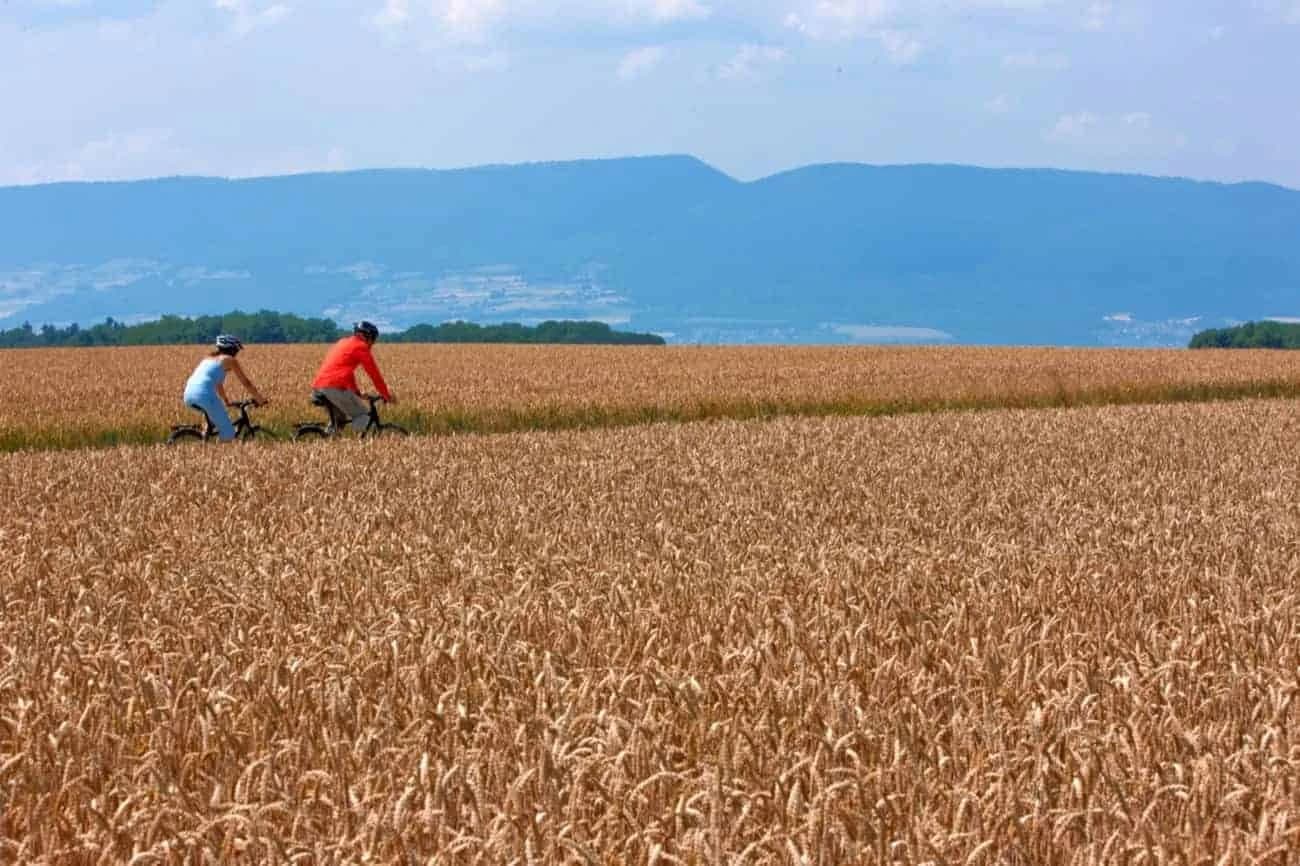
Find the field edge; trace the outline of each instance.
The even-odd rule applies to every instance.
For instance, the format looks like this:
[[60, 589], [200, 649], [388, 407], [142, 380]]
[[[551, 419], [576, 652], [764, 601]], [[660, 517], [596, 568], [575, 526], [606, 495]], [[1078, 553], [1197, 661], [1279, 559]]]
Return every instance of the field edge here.
[[[701, 400], [679, 405], [548, 405], [531, 407], [451, 408], [442, 410], [396, 409], [386, 413], [386, 420], [398, 422], [417, 435], [493, 434], [615, 428], [657, 423], [684, 423], [717, 420], [757, 420], [787, 417], [878, 417], [956, 411], [989, 411], [1013, 409], [1054, 409], [1093, 406], [1212, 402], [1252, 399], [1283, 399], [1300, 397], [1300, 380], [1273, 379], [1244, 382], [1122, 386], [1071, 390], [1064, 387], [1038, 393], [946, 398], [884, 399], [867, 397], [838, 400]], [[0, 428], [0, 453], [83, 449], [162, 444], [170, 430], [167, 426], [134, 423], [118, 426], [87, 426], [38, 428]], [[283, 423], [267, 425], [277, 437], [287, 438], [290, 431]]]

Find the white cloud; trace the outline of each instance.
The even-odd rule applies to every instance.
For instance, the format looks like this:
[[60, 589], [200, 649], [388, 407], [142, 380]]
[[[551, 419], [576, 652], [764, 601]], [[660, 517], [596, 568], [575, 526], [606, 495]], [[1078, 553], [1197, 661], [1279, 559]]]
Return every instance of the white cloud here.
[[1039, 70], [1050, 71], [1063, 71], [1070, 67], [1069, 57], [1063, 53], [1057, 52], [1042, 54], [1030, 51], [1005, 55], [1002, 59], [1002, 67], [1010, 69]]
[[1090, 112], [1085, 111], [1061, 116], [1050, 130], [1045, 134], [1049, 140], [1058, 141], [1082, 138], [1098, 125], [1098, 117]]
[[[1045, 13], [1066, 5], [1067, 0], [905, 0], [798, 0], [784, 17], [784, 27], [814, 41], [876, 40], [892, 63], [903, 65], [914, 63], [933, 46], [939, 46], [960, 38], [960, 34], [968, 25], [963, 19], [977, 12]], [[1007, 66], [1052, 70], [1068, 68], [1070, 60], [1060, 52], [1040, 54], [1027, 53], [1007, 56]]]
[[232, 31], [239, 36], [244, 36], [260, 28], [272, 25], [286, 17], [292, 11], [289, 6], [279, 3], [264, 5], [253, 0], [215, 0], [215, 7], [232, 15]]
[[1163, 156], [1186, 147], [1188, 142], [1187, 136], [1181, 132], [1163, 127], [1151, 113], [1144, 111], [1102, 115], [1087, 111], [1062, 115], [1043, 135], [1044, 140], [1080, 154], [1117, 158], [1136, 156]]
[[247, 177], [348, 170], [354, 164], [347, 149], [339, 145], [281, 149], [235, 163], [198, 152], [180, 130], [144, 128], [122, 132], [109, 132], [83, 144], [54, 153], [37, 163], [7, 163], [0, 158], [0, 185], [29, 185], [64, 181], [131, 180], [184, 175]]
[[890, 16], [894, 9], [893, 0], [817, 0], [804, 8], [790, 12], [785, 19], [785, 26], [814, 39], [845, 39], [858, 37], [872, 32]]
[[499, 27], [513, 23], [552, 28], [572, 25], [645, 23], [656, 24], [707, 19], [713, 14], [712, 7], [700, 0], [426, 0], [412, 8], [411, 0], [384, 0], [383, 5], [368, 19], [377, 29], [390, 32], [422, 22], [432, 22], [440, 33], [451, 40], [466, 43], [481, 43], [488, 40]]
[[975, 12], [1028, 12], [1042, 11], [1064, 4], [1068, 0], [795, 0], [783, 20], [786, 27], [814, 39], [838, 40], [877, 36], [883, 31], [927, 28], [948, 21], [954, 21]]
[[504, 0], [441, 0], [435, 4], [435, 16], [449, 34], [456, 39], [472, 42], [480, 42], [484, 40], [491, 27], [507, 16], [508, 10]]
[[945, 8], [953, 11], [974, 10], [993, 10], [1030, 11], [1044, 9], [1061, 4], [1062, 0], [949, 0], [941, 4]]
[[634, 11], [639, 8], [645, 11], [652, 18], [659, 21], [671, 21], [701, 19], [709, 17], [712, 12], [710, 7], [695, 0], [644, 0], [633, 4]]
[[1113, 3], [1107, 0], [1103, 2], [1093, 2], [1087, 8], [1084, 15], [1083, 28], [1090, 31], [1105, 31], [1114, 10]]
[[[812, 40], [839, 41], [866, 38], [877, 41], [892, 64], [907, 65], [915, 63], [924, 50], [924, 43], [913, 29], [899, 25], [904, 23], [904, 8], [894, 0], [816, 0], [788, 13], [784, 20], [784, 27]], [[909, 10], [914, 12], [921, 6], [914, 4]]]
[[1006, 114], [1010, 112], [1012, 108], [1012, 100], [1007, 94], [1000, 94], [987, 102], [984, 105], [986, 111], [992, 114]]
[[666, 55], [666, 48], [661, 45], [652, 45], [633, 50], [624, 56], [618, 65], [617, 74], [620, 79], [629, 80], [641, 77], [649, 73], [661, 63]]
[[731, 59], [717, 69], [718, 77], [729, 80], [742, 80], [755, 78], [763, 68], [777, 65], [786, 59], [787, 53], [782, 47], [751, 45], [743, 45]]
[[173, 131], [169, 129], [142, 129], [120, 134], [115, 132], [85, 143], [67, 158], [61, 166], [50, 166], [49, 176], [78, 179], [130, 177], [136, 166], [172, 156]]
[[410, 0], [386, 0], [384, 7], [371, 18], [372, 23], [377, 27], [383, 30], [392, 30], [406, 24], [410, 19]]
[[891, 62], [898, 65], [910, 65], [917, 60], [923, 49], [923, 44], [917, 39], [904, 31], [892, 30], [882, 30], [876, 34], [878, 41], [885, 50]]
[[[1296, 138], [1292, 117], [1244, 96], [1214, 112], [1184, 112], [1168, 101], [1191, 87], [1211, 107], [1231, 95], [1231, 70], [1246, 57], [1284, 81], [1295, 60], [1284, 48], [1287, 16], [1300, 15], [1300, 0], [1247, 0], [1239, 6], [1190, 10], [1178, 28], [1155, 27], [1153, 0], [804, 0], [350, 0], [311, 4], [287, 0], [201, 0], [196, 4], [142, 0], [82, 0], [76, 8], [55, 8], [70, 0], [0, 0], [0, 74], [12, 97], [4, 107], [10, 120], [0, 146], [0, 178], [13, 182], [176, 173], [247, 174], [328, 166], [327, 147], [346, 146], [352, 163], [453, 165], [674, 149], [698, 151], [734, 174], [752, 178], [801, 162], [841, 159], [1014, 162], [1183, 174], [1224, 179], [1259, 177], [1297, 186], [1296, 168], [1273, 145]], [[785, 86], [767, 89], [773, 109], [755, 128], [796, 112], [810, 121], [769, 148], [754, 149], [734, 130], [711, 138], [700, 131], [698, 112], [724, 94], [681, 94], [689, 63], [727, 91], [747, 79], [785, 78]], [[979, 140], [945, 137], [940, 115], [954, 108], [983, 119]], [[662, 97], [663, 121], [648, 126], [624, 100], [630, 91], [653, 88]], [[840, 96], [878, 87], [877, 111], [843, 113], [843, 100], [814, 87], [834, 87]], [[935, 76], [889, 75], [888, 61], [926, 63], [943, 57]], [[1081, 32], [1087, 22], [1141, 37], [1141, 49]], [[228, 136], [213, 117], [242, 118], [261, 129], [259, 136]], [[315, 70], [295, 61], [310, 44], [321, 55], [350, 58]], [[141, 131], [163, 126], [177, 131], [145, 157]], [[1151, 63], [1151, 58], [1190, 58], [1197, 43], [1207, 50], [1222, 25], [1222, 42], [1192, 63]], [[1040, 89], [1067, 76], [1076, 99], [1042, 110], [1064, 94]], [[583, 128], [584, 112], [608, 117], [595, 132]], [[475, 115], [487, 100], [500, 100], [490, 118]], [[285, 51], [267, 52], [264, 37], [283, 40]], [[1097, 155], [1130, 151], [1139, 158], [1102, 160]], [[438, 94], [439, 112], [414, 111]], [[103, 123], [102, 106], [113, 105], [113, 123]], [[593, 69], [609, 86], [588, 86]], [[641, 76], [636, 87], [612, 85]], [[1031, 124], [1026, 135], [1010, 118]]]

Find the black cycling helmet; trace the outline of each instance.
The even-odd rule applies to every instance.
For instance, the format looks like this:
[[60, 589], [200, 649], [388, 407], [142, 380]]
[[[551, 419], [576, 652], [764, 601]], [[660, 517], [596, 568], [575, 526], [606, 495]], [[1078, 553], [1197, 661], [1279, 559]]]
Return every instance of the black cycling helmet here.
[[234, 356], [243, 349], [243, 344], [240, 339], [232, 335], [227, 335], [223, 334], [218, 336], [215, 341], [215, 348], [218, 353]]
[[379, 331], [376, 325], [365, 320], [354, 323], [354, 333], [363, 337], [372, 342], [378, 339], [379, 335]]

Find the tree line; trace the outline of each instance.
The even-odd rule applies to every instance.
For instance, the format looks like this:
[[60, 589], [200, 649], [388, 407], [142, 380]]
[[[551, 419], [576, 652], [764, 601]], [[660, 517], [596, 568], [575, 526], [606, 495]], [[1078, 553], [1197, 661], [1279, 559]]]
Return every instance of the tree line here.
[[1300, 348], [1300, 324], [1272, 321], [1249, 322], [1233, 327], [1203, 330], [1195, 334], [1190, 341], [1189, 348], [1195, 349], [1206, 348], [1254, 348], [1295, 349]]
[[[331, 320], [262, 310], [254, 313], [235, 311], [224, 315], [188, 317], [167, 315], [155, 320], [128, 325], [109, 317], [104, 322], [84, 328], [75, 323], [62, 327], [46, 324], [37, 329], [28, 324], [0, 332], [0, 348], [178, 345], [211, 343], [221, 333], [235, 334], [248, 343], [263, 344], [332, 342], [349, 332]], [[383, 341], [413, 343], [548, 343], [630, 345], [664, 345], [665, 339], [655, 334], [615, 331], [607, 323], [590, 321], [546, 321], [534, 326], [512, 323], [489, 325], [455, 321], [437, 325], [419, 324], [400, 332], [384, 333]]]

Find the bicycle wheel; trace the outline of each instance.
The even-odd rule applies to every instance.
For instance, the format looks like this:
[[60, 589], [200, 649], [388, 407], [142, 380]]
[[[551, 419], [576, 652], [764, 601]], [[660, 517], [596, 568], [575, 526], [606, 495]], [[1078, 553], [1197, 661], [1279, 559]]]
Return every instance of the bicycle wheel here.
[[191, 427], [173, 428], [166, 441], [167, 444], [190, 443], [201, 443], [205, 440], [202, 434], [198, 429]]
[[371, 428], [364, 434], [366, 438], [393, 438], [409, 436], [409, 431], [397, 424], [389, 423], [382, 423]]
[[293, 441], [320, 440], [327, 438], [328, 434], [325, 428], [320, 425], [303, 425], [295, 429], [292, 435]]

